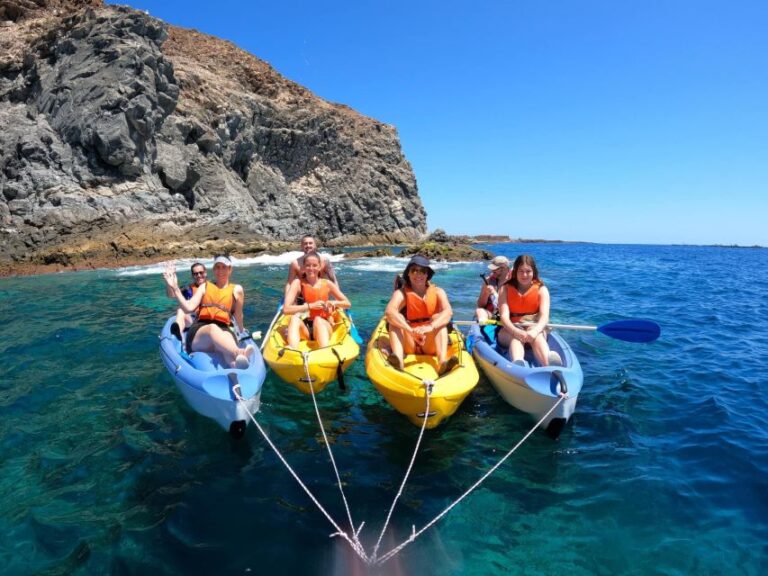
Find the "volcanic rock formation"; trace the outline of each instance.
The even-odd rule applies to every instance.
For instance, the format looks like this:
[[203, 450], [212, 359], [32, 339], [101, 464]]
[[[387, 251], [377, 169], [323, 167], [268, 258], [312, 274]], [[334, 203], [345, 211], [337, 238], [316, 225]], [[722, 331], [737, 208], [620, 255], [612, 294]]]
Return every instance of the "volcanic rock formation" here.
[[291, 240], [306, 232], [337, 244], [375, 238], [392, 241], [416, 238], [426, 232], [425, 214], [410, 164], [403, 156], [395, 128], [360, 115], [346, 106], [329, 103], [282, 77], [266, 63], [227, 42], [194, 31], [172, 27], [140, 11], [121, 6], [105, 6], [98, 0], [0, 0], [0, 262], [56, 262], [67, 264], [88, 258], [153, 256], [198, 249], [207, 241], [230, 237], [244, 250], [255, 241]]

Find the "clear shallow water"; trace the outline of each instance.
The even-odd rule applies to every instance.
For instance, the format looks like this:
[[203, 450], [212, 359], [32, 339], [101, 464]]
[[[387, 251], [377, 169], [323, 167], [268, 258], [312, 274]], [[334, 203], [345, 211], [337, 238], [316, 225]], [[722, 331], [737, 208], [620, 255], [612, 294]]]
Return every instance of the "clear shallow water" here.
[[[535, 255], [553, 296], [554, 322], [598, 325], [622, 317], [642, 316], [662, 323], [662, 339], [647, 345], [623, 343], [598, 334], [567, 333], [586, 375], [576, 414], [558, 442], [536, 433], [486, 483], [379, 573], [464, 574], [764, 574], [768, 568], [768, 419], [765, 370], [768, 340], [768, 250], [691, 247], [533, 244], [490, 246], [513, 258], [521, 249]], [[212, 422], [189, 410], [159, 361], [157, 333], [172, 310], [157, 270], [129, 269], [0, 280], [0, 353], [0, 574], [266, 573], [347, 574], [359, 569], [343, 543], [327, 536], [334, 530], [303, 493], [251, 425], [244, 441], [234, 442]], [[437, 515], [526, 433], [533, 422], [503, 402], [484, 378], [447, 424], [428, 433], [381, 550], [386, 551]], [[349, 370], [345, 394], [330, 386], [318, 399], [356, 524], [366, 521], [362, 539], [371, 548], [408, 463], [418, 431], [379, 397], [365, 376], [362, 357]], [[269, 375], [258, 420], [338, 523], [346, 518], [308, 398]], [[356, 323], [366, 340], [380, 315], [400, 259], [336, 263], [345, 293], [353, 300]], [[279, 261], [238, 265], [234, 278], [246, 288], [248, 328], [265, 330], [273, 315], [286, 267]], [[441, 265], [435, 280], [448, 291], [457, 318], [470, 318], [479, 287], [482, 264]]]

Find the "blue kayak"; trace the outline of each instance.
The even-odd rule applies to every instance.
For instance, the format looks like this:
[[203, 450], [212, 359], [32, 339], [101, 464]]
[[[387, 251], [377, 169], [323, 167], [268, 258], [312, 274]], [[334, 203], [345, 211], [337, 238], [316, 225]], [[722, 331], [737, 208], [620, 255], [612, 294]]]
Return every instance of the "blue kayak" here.
[[[182, 394], [190, 406], [199, 413], [213, 419], [234, 437], [241, 437], [244, 433], [251, 414], [258, 412], [262, 387], [266, 374], [266, 368], [258, 346], [250, 337], [242, 341], [242, 346], [253, 345], [255, 350], [249, 367], [245, 369], [224, 367], [218, 355], [204, 352], [195, 352], [188, 354], [182, 347], [182, 343], [170, 333], [170, 328], [176, 318], [172, 317], [165, 324], [160, 335], [160, 353], [164, 364]], [[239, 386], [240, 394], [245, 402], [239, 402], [233, 391], [234, 386]]]
[[562, 365], [541, 367], [535, 359], [531, 350], [526, 346], [526, 366], [514, 364], [510, 361], [507, 350], [499, 348], [496, 341], [496, 326], [473, 324], [470, 329], [467, 342], [476, 361], [499, 394], [512, 406], [531, 415], [538, 422], [553, 406], [559, 400], [561, 393], [567, 393], [567, 398], [543, 421], [542, 426], [552, 438], [557, 438], [575, 409], [577, 398], [583, 383], [583, 373], [578, 360], [573, 351], [564, 339], [556, 332], [548, 332], [548, 343], [551, 350], [558, 353], [562, 361]]

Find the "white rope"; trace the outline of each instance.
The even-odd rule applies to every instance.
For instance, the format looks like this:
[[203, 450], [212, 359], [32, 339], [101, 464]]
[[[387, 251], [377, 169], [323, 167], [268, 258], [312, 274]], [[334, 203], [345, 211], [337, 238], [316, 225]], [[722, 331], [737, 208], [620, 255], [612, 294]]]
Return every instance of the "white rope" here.
[[322, 421], [317, 404], [314, 388], [309, 372], [308, 361], [309, 352], [301, 352], [307, 379], [309, 385], [318, 422], [327, 448], [347, 514], [351, 530], [351, 536], [342, 530], [292, 468], [249, 410], [240, 392], [239, 383], [231, 388], [238, 401], [245, 407], [250, 418], [270, 447], [304, 491], [336, 530], [330, 537], [339, 536], [346, 540], [358, 556], [368, 565], [382, 565], [398, 553], [441, 519], [479, 486], [515, 452], [568, 396], [563, 394], [544, 416], [528, 431], [523, 438], [478, 480], [452, 503], [418, 531], [413, 526], [410, 537], [378, 559], [377, 553], [392, 516], [394, 510], [412, 470], [423, 436], [429, 414], [430, 399], [433, 381], [423, 379], [422, 384], [426, 387], [424, 420], [410, 462], [400, 486], [391, 506], [379, 537], [373, 551], [372, 556], [368, 556], [359, 540], [359, 535], [365, 523], [363, 521], [356, 532], [340, 477]]
[[504, 456], [476, 482], [457, 499], [433, 519], [417, 532], [412, 532], [410, 537], [395, 548], [391, 550], [375, 561], [377, 565], [381, 565], [393, 557], [425, 531], [437, 522], [474, 490], [508, 459], [531, 435], [567, 397], [567, 395], [562, 395], [559, 399], [552, 407], [511, 450]]
[[370, 565], [370, 560], [360, 544], [356, 534], [354, 534], [355, 540], [351, 539], [348, 534], [344, 532], [319, 502], [310, 490], [302, 481], [271, 440], [255, 418], [248, 409], [244, 399], [240, 393], [240, 386], [238, 385], [233, 387], [233, 392], [238, 400], [245, 408], [250, 418], [265, 440], [297, 482], [321, 512], [335, 528], [336, 532], [331, 534], [330, 537], [339, 536], [346, 540], [362, 560]]
[[425, 388], [425, 405], [424, 416], [420, 432], [408, 467], [398, 491], [393, 501], [377, 542], [375, 546], [370, 560], [375, 563], [378, 550], [384, 535], [388, 527], [394, 509], [402, 493], [410, 474], [415, 461], [429, 416], [430, 399], [432, 388], [435, 383], [431, 380], [423, 380], [422, 382]]
[[362, 527], [355, 532], [355, 528], [348, 503], [344, 492], [339, 472], [324, 427], [317, 403], [313, 383], [309, 371], [309, 352], [303, 352], [302, 355], [307, 381], [309, 384], [314, 407], [319, 427], [321, 431], [335, 475], [348, 518], [351, 530], [355, 539], [356, 543], [362, 547], [357, 539], [357, 535]]

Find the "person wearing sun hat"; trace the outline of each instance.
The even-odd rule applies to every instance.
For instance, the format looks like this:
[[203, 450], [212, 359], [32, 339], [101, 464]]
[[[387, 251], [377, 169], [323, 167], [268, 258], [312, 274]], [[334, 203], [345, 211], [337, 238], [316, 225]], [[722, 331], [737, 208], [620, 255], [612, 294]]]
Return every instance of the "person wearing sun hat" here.
[[500, 255], [494, 257], [487, 267], [490, 272], [489, 276], [482, 275], [483, 281], [483, 285], [479, 296], [476, 303], [477, 307], [475, 313], [476, 319], [480, 322], [486, 321], [490, 319], [498, 319], [498, 295], [502, 286], [508, 279], [510, 270], [509, 267], [509, 261], [507, 257]]
[[254, 349], [252, 344], [243, 349], [239, 348], [237, 337], [233, 330], [233, 320], [239, 328], [243, 328], [243, 313], [244, 291], [241, 285], [230, 283], [232, 268], [231, 259], [226, 255], [216, 255], [214, 259], [213, 270], [216, 282], [207, 281], [199, 287], [189, 300], [185, 299], [178, 285], [174, 263], [167, 264], [163, 275], [168, 289], [172, 292], [180, 306], [186, 313], [197, 313], [197, 318], [188, 331], [186, 342], [187, 352], [200, 351], [218, 353], [223, 357], [224, 363], [232, 367], [243, 369], [248, 368]]
[[435, 273], [428, 259], [421, 255], [416, 255], [411, 258], [402, 275], [403, 286], [393, 292], [385, 311], [385, 316], [388, 322], [391, 352], [388, 359], [389, 363], [400, 371], [404, 370], [404, 356], [412, 353], [433, 355], [437, 357], [439, 377], [446, 374], [460, 363], [457, 357], [446, 358], [448, 345], [448, 325], [452, 316], [452, 310], [445, 291], [430, 282]]

